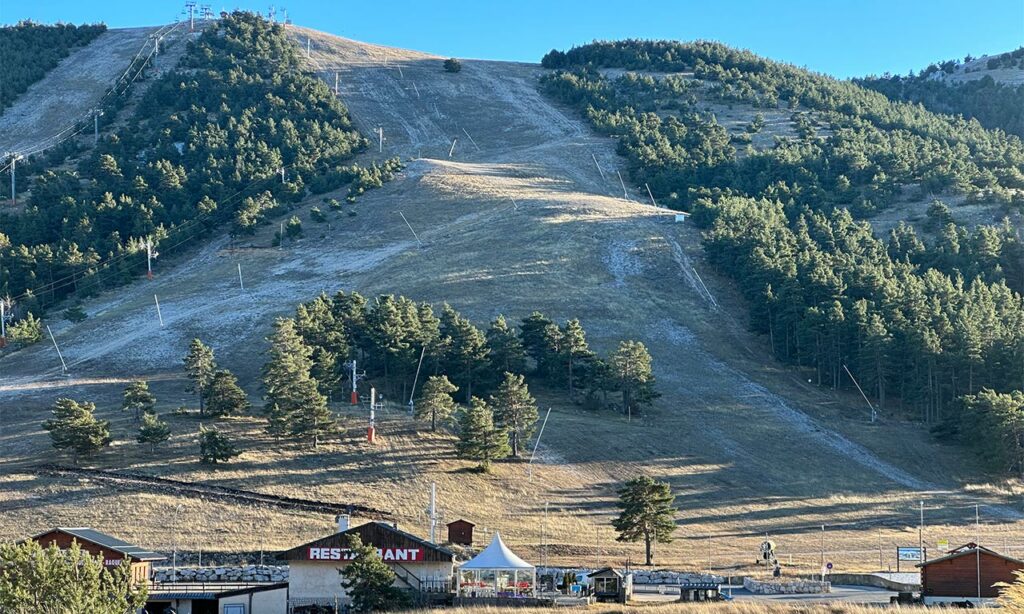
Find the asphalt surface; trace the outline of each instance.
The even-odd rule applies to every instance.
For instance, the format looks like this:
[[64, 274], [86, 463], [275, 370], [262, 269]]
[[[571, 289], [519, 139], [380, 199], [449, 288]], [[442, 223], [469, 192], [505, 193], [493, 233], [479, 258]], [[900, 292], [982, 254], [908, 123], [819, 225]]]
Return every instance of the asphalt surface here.
[[[897, 596], [897, 592], [879, 588], [860, 586], [841, 586], [833, 585], [831, 593], [817, 594], [788, 594], [762, 595], [754, 594], [740, 586], [722, 588], [723, 595], [731, 595], [734, 601], [766, 601], [796, 603], [832, 603], [836, 602], [866, 604], [889, 604], [890, 597]], [[633, 600], [643, 602], [670, 602], [678, 599], [679, 591], [677, 587], [663, 586], [663, 593], [657, 586], [635, 586]]]

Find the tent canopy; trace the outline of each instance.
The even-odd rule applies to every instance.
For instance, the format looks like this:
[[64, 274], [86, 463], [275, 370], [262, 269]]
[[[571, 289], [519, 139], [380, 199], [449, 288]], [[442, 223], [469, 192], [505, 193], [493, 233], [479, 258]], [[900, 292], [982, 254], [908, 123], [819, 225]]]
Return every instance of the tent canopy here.
[[496, 532], [490, 544], [474, 558], [460, 566], [460, 570], [534, 570], [534, 566], [524, 561], [510, 550], [501, 539], [500, 534]]

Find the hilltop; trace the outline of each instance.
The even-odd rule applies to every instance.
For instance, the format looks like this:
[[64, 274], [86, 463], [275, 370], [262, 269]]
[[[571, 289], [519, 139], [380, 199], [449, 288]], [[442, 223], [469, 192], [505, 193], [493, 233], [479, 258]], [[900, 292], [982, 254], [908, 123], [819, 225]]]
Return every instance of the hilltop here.
[[[615, 543], [609, 526], [616, 484], [640, 472], [673, 482], [682, 509], [680, 539], [659, 555], [667, 565], [698, 567], [715, 550], [715, 566], [748, 563], [767, 532], [798, 565], [816, 566], [821, 524], [829, 525], [829, 547], [846, 567], [875, 566], [878, 548], [914, 539], [917, 501], [928, 501], [930, 536], [958, 540], [973, 531], [961, 506], [985, 500], [988, 517], [1008, 524], [984, 528], [993, 537], [1021, 517], [1009, 503], [1015, 491], [986, 485], [977, 461], [955, 448], [937, 445], [922, 428], [894, 412], [871, 426], [859, 397], [808, 385], [805, 373], [778, 365], [764, 339], [748, 332], [739, 288], [707, 265], [698, 229], [650, 202], [646, 192], [619, 183], [629, 164], [616, 153], [616, 143], [538, 91], [538, 79], [549, 72], [534, 64], [465, 60], [460, 74], [445, 74], [438, 56], [362, 43], [295, 26], [287, 29], [299, 50], [311, 49], [305, 65], [339, 93], [355, 124], [374, 146], [374, 130], [383, 129], [383, 146], [357, 154], [363, 164], [399, 155], [407, 164], [394, 180], [360, 197], [352, 216], [335, 216], [328, 227], [310, 225], [308, 212], [322, 197], [305, 198], [291, 211], [306, 222], [307, 238], [276, 248], [271, 224], [237, 244], [222, 230], [189, 251], [158, 262], [155, 276], [83, 301], [84, 322], [47, 319], [70, 367], [65, 378], [52, 346], [37, 344], [1, 358], [0, 418], [0, 538], [16, 538], [50, 525], [89, 524], [157, 549], [169, 547], [168, 510], [182, 503], [179, 522], [191, 548], [214, 543], [222, 552], [285, 548], [328, 530], [331, 518], [104, 487], [94, 482], [39, 474], [35, 467], [53, 456], [40, 424], [59, 395], [95, 400], [103, 417], [113, 420], [119, 444], [94, 459], [97, 466], [331, 501], [351, 501], [390, 511], [404, 527], [421, 527], [429, 483], [437, 482], [447, 517], [466, 517], [491, 530], [500, 528], [510, 543], [538, 554], [546, 541], [552, 560], [568, 563], [640, 552]], [[267, 438], [258, 417], [233, 419], [224, 426], [243, 444], [243, 455], [223, 469], [212, 471], [196, 463], [195, 419], [171, 417], [175, 437], [157, 458], [130, 442], [133, 426], [118, 408], [124, 383], [135, 378], [149, 379], [163, 411], [194, 402], [183, 381], [181, 362], [191, 338], [202, 337], [257, 400], [259, 370], [274, 317], [292, 314], [296, 303], [339, 289], [401, 294], [437, 304], [448, 301], [480, 326], [501, 312], [517, 321], [537, 308], [559, 321], [579, 316], [595, 348], [606, 352], [619, 338], [639, 338], [650, 348], [663, 395], [645, 421], [627, 422], [617, 414], [589, 413], [542, 389], [541, 402], [554, 408], [533, 467], [501, 463], [490, 476], [464, 472], [469, 464], [453, 458], [450, 434], [425, 435], [396, 406], [386, 411], [377, 447], [363, 442], [365, 412], [336, 404], [348, 427], [344, 438], [315, 452]], [[751, 104], [714, 106], [737, 134], [758, 111]], [[768, 135], [795, 133], [789, 114], [764, 112]], [[36, 87], [56, 87], [51, 72]], [[159, 296], [163, 325], [158, 321], [153, 295]], [[757, 136], [753, 145], [766, 147], [770, 138]], [[124, 528], [125, 509], [137, 520]]]

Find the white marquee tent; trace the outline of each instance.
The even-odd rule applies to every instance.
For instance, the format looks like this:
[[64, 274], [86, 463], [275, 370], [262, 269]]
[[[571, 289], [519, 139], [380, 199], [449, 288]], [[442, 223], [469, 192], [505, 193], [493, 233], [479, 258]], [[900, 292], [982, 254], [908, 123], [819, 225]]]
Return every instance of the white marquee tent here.
[[[485, 595], [492, 592], [496, 596], [502, 593], [512, 593], [518, 595], [534, 595], [536, 590], [536, 568], [519, 557], [504, 544], [498, 532], [496, 532], [490, 544], [474, 558], [461, 565], [457, 577], [457, 594], [473, 592]], [[470, 581], [463, 584], [463, 578], [466, 571]], [[525, 578], [529, 578], [529, 583], [525, 587]], [[520, 578], [524, 578], [524, 583], [520, 583]]]

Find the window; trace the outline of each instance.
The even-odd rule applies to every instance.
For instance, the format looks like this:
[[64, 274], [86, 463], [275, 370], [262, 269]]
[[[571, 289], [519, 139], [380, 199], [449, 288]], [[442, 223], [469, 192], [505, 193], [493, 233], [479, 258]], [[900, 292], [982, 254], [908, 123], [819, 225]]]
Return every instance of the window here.
[[246, 614], [245, 608], [245, 604], [225, 604], [223, 608], [223, 614]]

